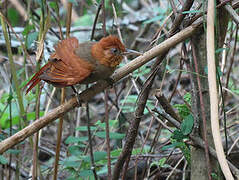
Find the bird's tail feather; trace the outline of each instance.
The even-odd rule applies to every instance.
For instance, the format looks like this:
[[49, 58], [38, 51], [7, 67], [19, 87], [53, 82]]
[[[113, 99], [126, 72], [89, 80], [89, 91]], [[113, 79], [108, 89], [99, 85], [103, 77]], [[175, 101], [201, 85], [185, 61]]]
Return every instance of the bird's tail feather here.
[[29, 91], [38, 84], [41, 80], [40, 78], [39, 78], [41, 74], [43, 74], [45, 70], [49, 67], [50, 64], [48, 63], [44, 65], [32, 78], [24, 87], [25, 90], [28, 86], [28, 90], [27, 88], [26, 93], [27, 95]]

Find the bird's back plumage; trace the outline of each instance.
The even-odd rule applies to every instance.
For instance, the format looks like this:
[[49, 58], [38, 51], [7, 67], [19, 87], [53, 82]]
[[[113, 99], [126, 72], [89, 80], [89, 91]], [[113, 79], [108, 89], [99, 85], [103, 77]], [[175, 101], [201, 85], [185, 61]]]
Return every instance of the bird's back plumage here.
[[[27, 93], [38, 83], [42, 80], [43, 80], [57, 87], [61, 87], [73, 85], [78, 83], [86, 78], [91, 72], [93, 68], [93, 67], [89, 62], [85, 61], [75, 54], [74, 50], [79, 47], [79, 44], [77, 39], [73, 37], [74, 38], [69, 38], [62, 41], [58, 43], [55, 47], [55, 53], [52, 54], [48, 63], [41, 68], [40, 71], [35, 74], [31, 80], [27, 83], [25, 87], [30, 86], [27, 90], [26, 93]], [[89, 51], [85, 53], [90, 53], [90, 48]]]

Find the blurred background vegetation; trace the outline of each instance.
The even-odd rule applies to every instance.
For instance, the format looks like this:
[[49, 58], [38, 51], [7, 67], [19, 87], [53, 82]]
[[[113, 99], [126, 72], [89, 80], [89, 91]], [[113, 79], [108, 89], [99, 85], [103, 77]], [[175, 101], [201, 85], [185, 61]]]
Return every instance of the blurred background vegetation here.
[[[61, 90], [45, 83], [25, 95], [24, 86], [37, 70], [46, 63], [54, 50], [54, 46], [61, 38], [61, 32], [66, 38], [66, 30], [67, 4], [72, 3], [70, 36], [74, 36], [81, 42], [90, 41], [96, 13], [102, 1], [98, 0], [63, 0], [59, 1], [29, 0], [2, 0], [0, 4], [1, 15], [0, 40], [0, 141], [12, 135], [61, 104]], [[138, 132], [137, 137], [127, 171], [124, 170], [125, 179], [190, 179], [190, 153], [191, 143], [188, 137], [193, 128], [194, 118], [191, 105], [192, 93], [192, 81], [190, 76], [195, 75], [187, 67], [187, 61], [191, 61], [191, 52], [190, 43], [188, 40], [172, 48], [165, 57], [157, 74], [150, 92]], [[105, 114], [106, 108], [109, 113], [110, 151], [112, 169], [122, 150], [130, 123], [134, 118], [138, 96], [152, 69], [154, 60], [141, 67], [119, 82], [108, 91], [107, 106], [105, 106], [105, 95], [101, 93], [94, 97], [89, 103], [89, 112], [92, 137], [92, 145], [95, 169], [99, 179], [107, 179], [108, 172], [107, 161], [106, 133]], [[181, 0], [140, 1], [134, 0], [104, 0], [105, 13], [101, 10], [95, 29], [94, 40], [98, 40], [104, 36], [103, 27], [105, 18], [107, 34], [120, 35], [126, 47], [142, 52], [146, 51], [167, 39], [174, 20], [181, 9], [185, 1]], [[89, 151], [89, 139], [87, 133], [87, 116], [86, 105], [76, 108], [65, 115], [63, 124], [58, 171], [58, 179], [96, 179], [92, 170], [92, 162]], [[216, 50], [219, 57], [218, 70], [225, 97], [224, 106], [220, 106], [220, 110], [227, 113], [228, 146], [233, 151], [229, 154], [235, 157], [238, 150], [238, 122], [237, 103], [239, 90], [238, 85], [238, 54], [237, 40], [238, 26], [229, 19], [224, 45]], [[0, 179], [27, 179], [32, 177], [32, 172], [35, 146], [33, 138], [29, 138], [0, 156]], [[51, 179], [56, 176], [53, 172], [56, 152], [57, 132], [58, 120], [41, 129], [39, 136], [39, 141], [37, 147], [37, 172], [39, 179]], [[162, 93], [182, 120], [180, 129], [170, 126], [160, 113], [163, 109], [154, 95]], [[188, 21], [199, 15], [205, 20], [206, 1], [194, 1], [193, 5], [189, 11], [183, 11], [186, 17], [178, 31], [187, 26]], [[71, 88], [66, 88], [66, 100], [70, 99], [73, 94]], [[123, 66], [136, 56], [126, 57], [119, 67]], [[9, 44], [4, 35], [4, 24], [6, 27]], [[77, 89], [84, 90], [85, 86], [79, 85]], [[168, 126], [168, 130], [162, 126], [161, 121]], [[206, 75], [208, 70], [204, 67]], [[207, 50], [202, 47], [202, 52]], [[213, 175], [218, 178], [218, 173]]]

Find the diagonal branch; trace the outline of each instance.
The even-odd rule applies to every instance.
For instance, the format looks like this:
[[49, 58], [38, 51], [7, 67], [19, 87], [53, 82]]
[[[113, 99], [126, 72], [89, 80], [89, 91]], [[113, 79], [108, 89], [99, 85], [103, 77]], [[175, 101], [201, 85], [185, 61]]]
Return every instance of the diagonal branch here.
[[[199, 23], [191, 25], [158, 45], [146, 52], [142, 55], [136, 58], [127, 64], [123, 67], [118, 69], [111, 77], [114, 83], [123, 78], [132, 72], [151, 60], [155, 57], [163, 53], [183, 41], [190, 37], [201, 26], [202, 22], [200, 21]], [[0, 142], [0, 154], [4, 152], [10, 148], [24, 140], [39, 130], [71, 110], [72, 109], [78, 106], [77, 98], [74, 97], [65, 103], [61, 105], [54, 109], [46, 115], [33, 122], [33, 123], [23, 129], [12, 136]], [[111, 85], [105, 81], [100, 81], [81, 93], [79, 96], [81, 100], [85, 102], [88, 101], [97, 94], [101, 92], [105, 89]]]

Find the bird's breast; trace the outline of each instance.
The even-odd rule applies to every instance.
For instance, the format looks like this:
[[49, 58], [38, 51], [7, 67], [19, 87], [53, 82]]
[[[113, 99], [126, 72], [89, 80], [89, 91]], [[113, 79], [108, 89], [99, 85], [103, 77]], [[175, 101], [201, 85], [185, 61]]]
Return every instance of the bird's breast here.
[[81, 83], [86, 84], [87, 84], [95, 82], [99, 80], [103, 80], [109, 78], [113, 73], [115, 69], [116, 68], [111, 68], [103, 65], [101, 64], [97, 64], [95, 67], [94, 71], [92, 71], [92, 72], [89, 77], [88, 77]]

